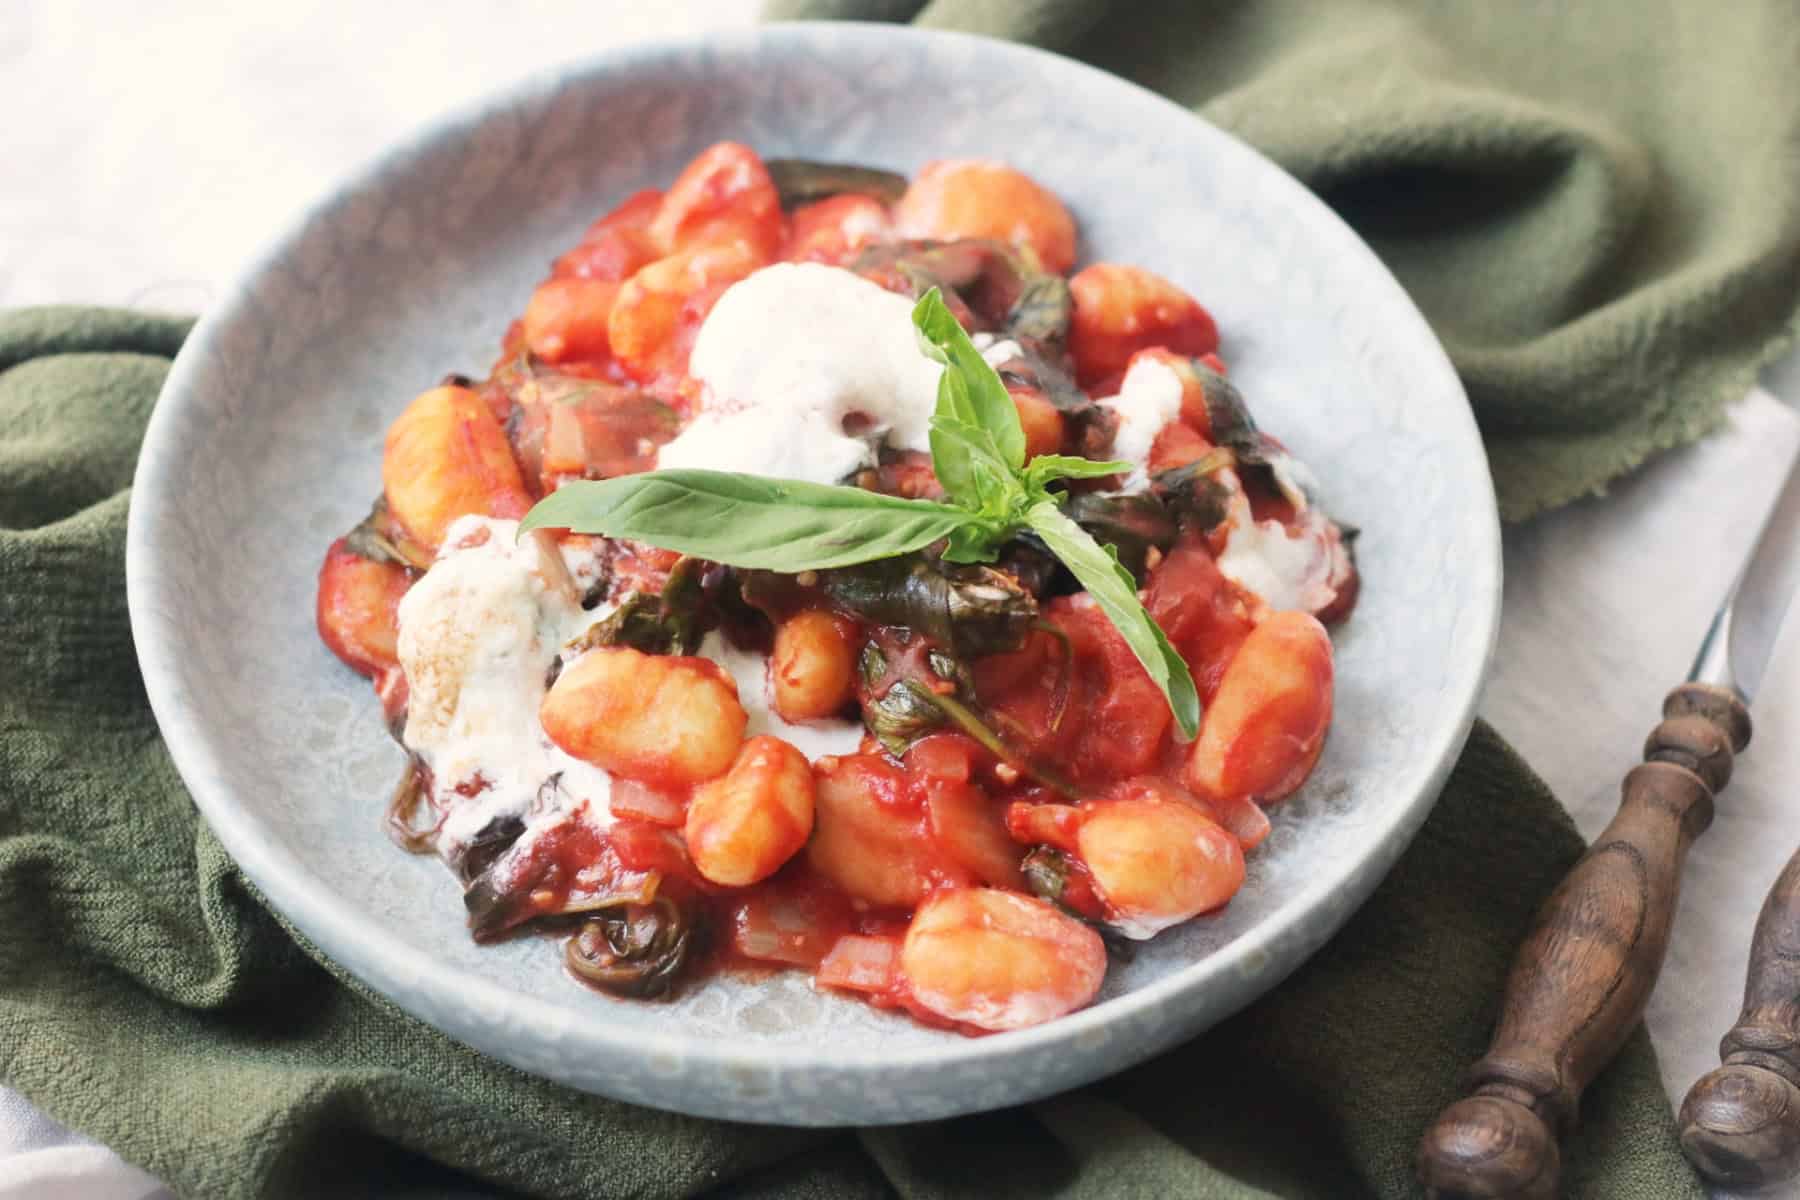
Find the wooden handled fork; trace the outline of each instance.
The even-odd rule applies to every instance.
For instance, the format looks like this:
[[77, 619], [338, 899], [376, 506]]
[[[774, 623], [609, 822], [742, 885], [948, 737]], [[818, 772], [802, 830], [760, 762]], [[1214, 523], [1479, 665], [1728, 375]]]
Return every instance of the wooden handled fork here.
[[[1727, 589], [1686, 681], [1669, 694], [1640, 764], [1626, 775], [1618, 814], [1546, 902], [1511, 968], [1490, 1049], [1468, 1074], [1465, 1097], [1446, 1108], [1422, 1139], [1417, 1161], [1419, 1179], [1434, 1197], [1547, 1198], [1556, 1195], [1560, 1173], [1559, 1138], [1576, 1121], [1581, 1095], [1640, 1020], [1665, 955], [1686, 852], [1712, 822], [1714, 798], [1731, 777], [1733, 757], [1747, 746], [1752, 729], [1747, 705], [1758, 689], [1800, 572], [1800, 473], [1793, 465], [1740, 573]], [[1776, 1044], [1793, 1051], [1800, 965], [1792, 920], [1767, 939], [1766, 972], [1754, 971], [1745, 1022], [1727, 1038], [1727, 1062], [1764, 1069], [1772, 1078], [1731, 1074], [1714, 1098], [1755, 1086], [1773, 1095], [1764, 1115], [1785, 1104], [1770, 1133], [1791, 1157], [1800, 1061], [1772, 1052]], [[1723, 1107], [1696, 1107], [1697, 1127], [1749, 1118], [1750, 1104], [1740, 1103], [1733, 1118]], [[1790, 916], [1796, 911], [1796, 868], [1790, 865], [1784, 903]]]
[[1648, 738], [1642, 763], [1626, 774], [1618, 814], [1542, 907], [1512, 967], [1490, 1049], [1468, 1074], [1465, 1097], [1448, 1106], [1425, 1135], [1418, 1153], [1418, 1177], [1433, 1197], [1510, 1197], [1544, 1200], [1556, 1196], [1560, 1174], [1559, 1138], [1575, 1120], [1581, 1094], [1638, 1023], [1666, 952], [1683, 861], [1694, 839], [1712, 824], [1714, 796], [1729, 780], [1734, 755], [1748, 744], [1751, 728], [1746, 706], [1730, 688], [1691, 682], [1675, 688], [1663, 704], [1664, 719]]
[[1800, 1169], [1800, 983], [1800, 852], [1796, 852], [1778, 877], [1761, 910], [1752, 941], [1743, 1008], [1737, 1022], [1720, 1043], [1722, 1066], [1700, 1079], [1688, 1092], [1679, 1116], [1681, 1144], [1693, 1165], [1714, 1184], [1737, 1189], [1763, 1188], [1790, 1178]]

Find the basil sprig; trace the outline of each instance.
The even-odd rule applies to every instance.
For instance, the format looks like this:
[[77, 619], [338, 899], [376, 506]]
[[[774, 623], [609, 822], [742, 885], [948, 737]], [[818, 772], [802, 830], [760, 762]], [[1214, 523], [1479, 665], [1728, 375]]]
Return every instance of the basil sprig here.
[[743, 568], [795, 573], [803, 570], [835, 568], [907, 554], [955, 533], [970, 521], [970, 513], [960, 506], [900, 498], [854, 488], [707, 470], [671, 469], [621, 476], [606, 480], [568, 482], [536, 504], [521, 523], [521, 533], [542, 526], [637, 540], [668, 550]]
[[1023, 529], [1035, 533], [1086, 589], [1164, 693], [1184, 741], [1197, 735], [1201, 709], [1191, 673], [1138, 599], [1134, 582], [1111, 547], [1103, 547], [1061, 510], [1062, 497], [1047, 488], [1058, 478], [1094, 478], [1129, 471], [1132, 465], [1051, 454], [1026, 460], [1024, 434], [1014, 405], [1002, 382], [932, 287], [912, 310], [923, 354], [944, 364], [929, 432], [933, 466], [948, 502], [903, 499], [855, 488], [703, 470], [661, 470], [598, 481], [571, 481], [536, 504], [521, 524], [521, 532], [544, 527], [630, 539], [732, 566], [789, 573], [841, 567], [904, 555], [945, 539], [944, 559], [956, 563], [992, 562], [1003, 543]]

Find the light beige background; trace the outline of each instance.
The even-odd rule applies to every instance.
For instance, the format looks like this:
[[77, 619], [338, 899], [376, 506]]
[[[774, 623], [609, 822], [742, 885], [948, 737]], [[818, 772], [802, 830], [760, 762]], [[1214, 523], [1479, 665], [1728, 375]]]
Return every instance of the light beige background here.
[[[150, 5], [102, 0], [12, 0], [0, 8], [0, 110], [9, 114], [0, 184], [0, 304], [107, 303], [199, 312], [264, 239], [332, 180], [444, 110], [549, 66], [624, 42], [752, 23], [756, 0], [551, 0], [501, 5], [458, 0], [403, 0], [377, 5], [294, 0], [266, 12], [222, 4]], [[1605, 497], [1507, 532], [1505, 607], [1497, 668], [1481, 709], [1542, 773], [1591, 836], [1604, 825], [1667, 688], [1683, 675], [1701, 631], [1800, 437], [1800, 366], [1793, 359], [1733, 411], [1731, 426], [1706, 444], [1669, 455]], [[1759, 734], [1690, 863], [1673, 948], [1649, 1018], [1673, 1099], [1716, 1060], [1716, 1042], [1737, 1012], [1750, 928], [1765, 889], [1800, 838], [1800, 739], [1800, 619], [1791, 622], [1755, 713]], [[147, 1197], [160, 1189], [102, 1149], [78, 1145], [0, 1088], [0, 1198]]]

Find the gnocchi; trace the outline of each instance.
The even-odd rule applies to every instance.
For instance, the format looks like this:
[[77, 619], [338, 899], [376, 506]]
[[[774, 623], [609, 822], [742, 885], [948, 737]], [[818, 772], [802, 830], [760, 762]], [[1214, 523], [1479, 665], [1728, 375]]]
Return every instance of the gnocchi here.
[[479, 397], [468, 388], [449, 386], [431, 389], [417, 397], [390, 427], [385, 442], [382, 470], [385, 497], [389, 510], [410, 535], [427, 548], [436, 550], [452, 522], [470, 514], [521, 517], [532, 503], [502, 427]]
[[768, 878], [806, 843], [813, 827], [815, 786], [812, 767], [798, 749], [778, 738], [762, 734], [745, 742], [727, 773], [697, 787], [687, 811], [684, 830], [686, 847], [697, 869], [708, 881], [741, 888]]
[[1050, 1020], [1088, 1004], [1097, 993], [1105, 973], [1106, 951], [1097, 933], [1038, 898], [998, 889], [972, 888], [941, 891], [919, 906], [908, 928], [899, 953], [899, 969], [910, 998], [934, 1016], [987, 1031], [1016, 1029]]
[[853, 898], [873, 905], [904, 908], [918, 904], [933, 887], [937, 858], [923, 832], [923, 811], [907, 791], [903, 772], [884, 760], [870, 755], [853, 755], [818, 764], [815, 829], [806, 850], [810, 866]]
[[316, 619], [322, 639], [345, 662], [364, 675], [374, 677], [398, 665], [398, 604], [411, 583], [406, 571], [395, 563], [374, 561], [353, 552], [341, 537], [330, 549], [320, 571]]
[[855, 650], [849, 621], [826, 610], [810, 608], [782, 622], [776, 631], [769, 664], [774, 706], [782, 718], [790, 722], [815, 721], [839, 713], [852, 696]]
[[543, 699], [538, 717], [548, 738], [568, 754], [628, 778], [675, 786], [697, 784], [724, 773], [737, 756], [748, 719], [733, 681], [710, 659], [645, 654], [629, 647], [617, 646], [591, 650], [565, 667]]
[[694, 335], [705, 312], [729, 284], [743, 278], [766, 261], [751, 241], [732, 239], [693, 245], [643, 266], [626, 281], [614, 297], [606, 319], [606, 345], [614, 357], [634, 376], [648, 380], [683, 372]]
[[920, 170], [895, 207], [895, 224], [904, 237], [940, 239], [997, 238], [1029, 250], [1046, 270], [1060, 274], [1072, 267], [1076, 256], [1076, 227], [1072, 216], [1060, 200], [1030, 177], [1000, 162], [959, 159], [930, 162]]
[[1068, 855], [1093, 893], [1098, 908], [1092, 915], [1127, 936], [1141, 939], [1225, 905], [1238, 890], [1245, 876], [1244, 847], [1238, 836], [1222, 824], [1213, 809], [1180, 788], [1154, 775], [1118, 783], [1103, 795], [1077, 805], [1055, 803], [1015, 804], [1007, 814], [1008, 829], [1019, 842], [1052, 847]]
[[[1076, 216], [1044, 184], [999, 161], [944, 158], [905, 179], [884, 170], [763, 159], [731, 141], [703, 150], [666, 186], [624, 196], [548, 267], [481, 382], [454, 375], [405, 404], [386, 433], [377, 511], [325, 553], [314, 610], [322, 641], [372, 681], [410, 763], [387, 824], [407, 848], [433, 850], [459, 874], [476, 939], [561, 917], [570, 974], [618, 996], [661, 997], [704, 964], [807, 970], [818, 984], [968, 1034], [1023, 1029], [1094, 1002], [1118, 937], [1146, 938], [1230, 904], [1270, 823], [1263, 808], [1299, 788], [1318, 761], [1332, 715], [1333, 649], [1319, 618], [1343, 620], [1358, 595], [1349, 536], [1316, 507], [1311, 483], [1277, 441], [1256, 429], [1218, 355], [1219, 331], [1199, 299], [1143, 265], [1078, 261]], [[1138, 658], [1123, 575], [1111, 599], [1084, 591], [1069, 556], [1018, 515], [1048, 502], [1113, 551], [1145, 611], [1190, 675], [1204, 714], [1192, 743], [1182, 741], [1171, 695]], [[566, 487], [657, 509], [695, 476], [618, 483], [660, 466], [710, 472], [711, 506], [679, 537], [645, 524], [526, 529], [528, 511], [567, 518]], [[975, 524], [898, 535], [889, 504], [845, 489], [982, 507]], [[1320, 546], [1299, 585], [1260, 546]], [[760, 526], [768, 492], [807, 516]], [[740, 529], [755, 558], [715, 536]]]
[[1221, 798], [1246, 797], [1266, 802], [1281, 799], [1294, 791], [1312, 769], [1322, 751], [1331, 716], [1333, 668], [1330, 638], [1316, 617], [1296, 610], [1274, 613], [1251, 631], [1227, 666], [1184, 773], [1189, 786], [1204, 796]]

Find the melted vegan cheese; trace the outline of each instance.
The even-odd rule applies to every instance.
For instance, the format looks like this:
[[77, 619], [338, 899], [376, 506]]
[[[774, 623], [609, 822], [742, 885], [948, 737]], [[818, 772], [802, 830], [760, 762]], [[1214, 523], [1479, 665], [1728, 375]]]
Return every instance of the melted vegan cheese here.
[[844, 755], [854, 753], [859, 749], [865, 730], [860, 720], [831, 719], [803, 724], [788, 723], [774, 710], [768, 678], [769, 658], [759, 652], [734, 648], [718, 631], [706, 635], [699, 650], [700, 655], [719, 664], [736, 681], [740, 703], [747, 712], [746, 738], [769, 734], [789, 742], [812, 760], [828, 755]]
[[[549, 741], [538, 718], [551, 667], [565, 644], [608, 615], [610, 607], [583, 611], [547, 579], [537, 540], [518, 540], [517, 522], [469, 515], [452, 524], [438, 560], [406, 594], [399, 608], [399, 657], [410, 689], [404, 744], [432, 770], [434, 806], [446, 816], [439, 830], [439, 852], [451, 858], [491, 821], [515, 817], [525, 821], [527, 838], [567, 818], [609, 825], [611, 777], [604, 769], [571, 756]], [[785, 739], [810, 757], [855, 752], [864, 734], [860, 721], [833, 720], [804, 725], [789, 724], [774, 711], [769, 693], [766, 655], [736, 649], [715, 631], [705, 638], [699, 653], [719, 663], [732, 676], [749, 719], [746, 736], [768, 733]], [[591, 549], [564, 547], [565, 564], [575, 576], [592, 575], [597, 565]]]
[[1148, 461], [1156, 438], [1180, 413], [1183, 388], [1179, 375], [1167, 364], [1147, 356], [1139, 356], [1132, 363], [1123, 378], [1117, 395], [1100, 399], [1098, 403], [1112, 409], [1119, 418], [1111, 453], [1114, 458], [1133, 463], [1134, 469], [1121, 489], [1126, 492], [1142, 491], [1148, 484]]
[[[879, 446], [926, 452], [941, 366], [921, 352], [911, 317], [912, 302], [842, 268], [810, 263], [784, 263], [760, 269], [726, 290], [702, 324], [690, 358], [689, 374], [703, 385], [704, 407], [684, 431], [660, 449], [658, 467], [709, 469], [832, 484], [873, 463]], [[1156, 437], [1180, 412], [1183, 384], [1173, 369], [1158, 360], [1141, 356], [1126, 372], [1118, 395], [1099, 399], [1120, 417], [1112, 456], [1135, 464], [1124, 490], [1147, 487], [1147, 462]], [[972, 339], [991, 366], [1021, 354], [1018, 342], [977, 333]]]
[[[604, 818], [612, 785], [607, 773], [555, 748], [537, 719], [550, 669], [562, 645], [608, 612], [584, 612], [549, 581], [536, 540], [518, 541], [518, 522], [466, 515], [451, 526], [436, 562], [400, 601], [400, 665], [407, 676], [407, 728], [400, 740], [432, 771], [432, 802], [446, 816], [439, 831], [439, 849], [450, 856], [493, 820], [516, 816], [532, 825], [585, 804], [596, 820]], [[579, 572], [591, 563], [568, 563]]]
[[1231, 528], [1224, 552], [1218, 558], [1218, 567], [1225, 576], [1259, 596], [1270, 609], [1313, 611], [1331, 602], [1329, 589], [1321, 596], [1319, 591], [1330, 571], [1323, 543], [1305, 534], [1294, 536], [1280, 523], [1272, 520], [1260, 522], [1247, 519]]
[[1229, 529], [1224, 550], [1216, 561], [1222, 574], [1257, 595], [1269, 609], [1318, 612], [1330, 605], [1350, 575], [1350, 558], [1338, 531], [1317, 507], [1308, 503], [1293, 478], [1306, 470], [1289, 456], [1289, 478], [1277, 471], [1278, 481], [1291, 500], [1297, 500], [1297, 518], [1292, 529], [1276, 520], [1256, 521], [1234, 472], [1221, 472], [1221, 477], [1233, 490], [1227, 521]]
[[[1307, 497], [1318, 486], [1310, 471], [1293, 456], [1281, 452], [1270, 463], [1278, 487], [1295, 507], [1297, 520], [1291, 529], [1276, 520], [1255, 521], [1235, 471], [1222, 471], [1219, 477], [1231, 490], [1226, 546], [1217, 561], [1222, 574], [1257, 595], [1270, 610], [1320, 611], [1329, 605], [1350, 574], [1350, 559], [1334, 526]], [[1111, 456], [1135, 465], [1120, 490], [1123, 494], [1141, 491], [1148, 486], [1148, 460], [1157, 437], [1171, 423], [1179, 419], [1183, 389], [1180, 377], [1165, 363], [1147, 356], [1136, 357], [1122, 380], [1118, 394], [1097, 401], [1117, 413], [1119, 421]]]
[[970, 334], [971, 342], [989, 365], [997, 369], [1006, 362], [1023, 354], [1023, 350], [1019, 343], [1011, 339], [997, 340], [995, 335], [982, 332]]
[[564, 753], [549, 741], [537, 719], [550, 667], [564, 643], [607, 613], [583, 611], [547, 580], [537, 540], [518, 541], [516, 522], [468, 515], [451, 525], [437, 561], [405, 595], [399, 607], [398, 657], [410, 688], [403, 742], [432, 772], [434, 805], [446, 815], [439, 832], [440, 850], [451, 855], [492, 820], [517, 816], [532, 824], [587, 804], [588, 813], [603, 819], [611, 781], [604, 771]]
[[912, 321], [912, 302], [842, 268], [806, 263], [766, 266], [725, 290], [701, 326], [690, 359], [690, 375], [704, 386], [704, 407], [685, 430], [660, 449], [658, 464], [664, 468], [701, 468], [831, 484], [874, 462], [880, 441], [900, 449], [925, 450], [942, 366], [921, 353]]
[[[564, 646], [612, 610], [583, 610], [553, 583], [538, 539], [519, 540], [517, 522], [469, 515], [454, 523], [435, 565], [405, 594], [399, 609], [398, 655], [411, 691], [403, 742], [432, 772], [440, 851], [451, 858], [491, 821], [515, 817], [525, 821], [527, 840], [565, 819], [610, 824], [611, 776], [552, 745], [537, 718], [551, 670]], [[838, 267], [781, 263], [756, 272], [725, 292], [703, 325], [692, 354], [691, 374], [704, 385], [705, 407], [683, 432], [661, 449], [659, 466], [708, 468], [831, 484], [874, 461], [879, 444], [925, 451], [941, 368], [917, 345], [909, 301]], [[1304, 503], [1302, 469], [1295, 463], [1278, 480], [1300, 506], [1301, 522], [1292, 532], [1275, 521], [1256, 522], [1232, 472], [1223, 473], [1235, 492], [1220, 570], [1273, 608], [1320, 608], [1346, 573], [1348, 560], [1328, 521]], [[746, 733], [779, 735], [811, 758], [856, 752], [865, 737], [860, 720], [789, 724], [772, 709], [766, 655], [738, 649], [714, 631], [699, 649], [732, 676], [749, 719]], [[1134, 464], [1123, 490], [1142, 490], [1155, 438], [1180, 415], [1182, 380], [1167, 364], [1142, 356], [1127, 370], [1117, 395], [1098, 400], [1119, 415], [1112, 456]], [[560, 549], [568, 572], [586, 585], [601, 578], [599, 540], [571, 539]], [[977, 343], [990, 365], [1021, 353], [1016, 343], [983, 335]]]

